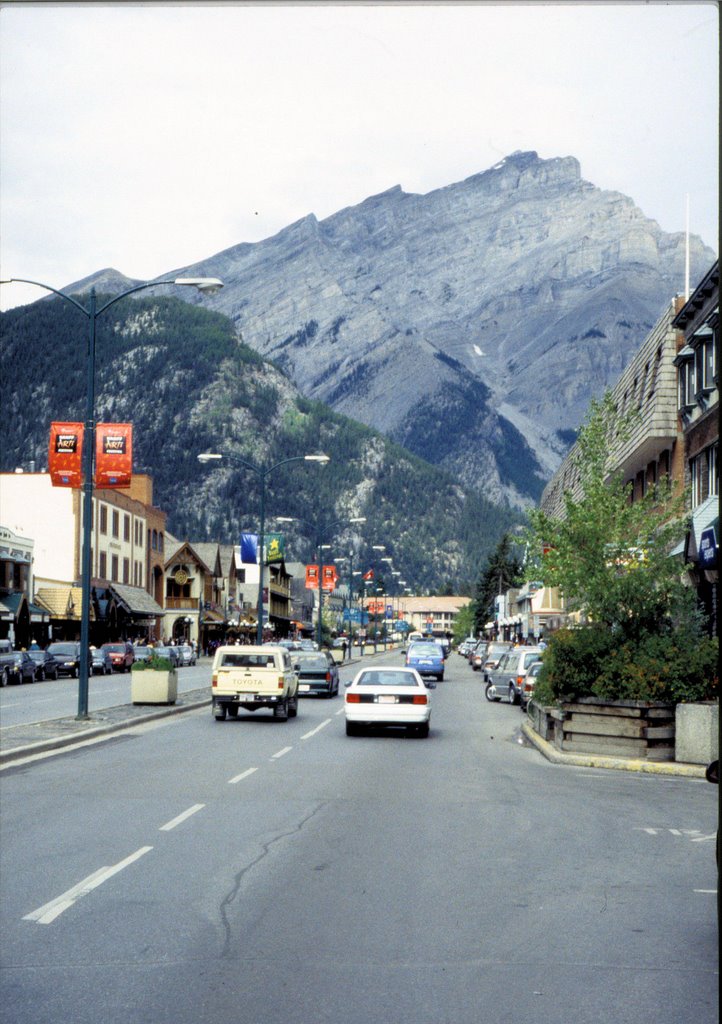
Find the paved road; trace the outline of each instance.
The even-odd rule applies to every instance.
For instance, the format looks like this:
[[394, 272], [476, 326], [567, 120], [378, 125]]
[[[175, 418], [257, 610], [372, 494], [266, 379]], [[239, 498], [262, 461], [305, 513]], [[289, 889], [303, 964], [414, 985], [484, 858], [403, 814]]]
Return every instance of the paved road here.
[[282, 724], [262, 713], [216, 724], [207, 708], [143, 725], [98, 745], [3, 770], [1, 777], [4, 825], [0, 839], [2, 962], [0, 1004], [12, 1024], [86, 1024], [320, 1024], [567, 1024], [711, 1024], [718, 1021], [714, 846], [717, 791], [702, 780], [569, 768], [550, 763], [519, 741], [520, 710], [484, 701], [478, 678], [454, 655], [448, 680], [435, 690], [431, 737], [426, 741], [394, 735], [344, 736], [341, 700], [302, 700], [298, 718]]

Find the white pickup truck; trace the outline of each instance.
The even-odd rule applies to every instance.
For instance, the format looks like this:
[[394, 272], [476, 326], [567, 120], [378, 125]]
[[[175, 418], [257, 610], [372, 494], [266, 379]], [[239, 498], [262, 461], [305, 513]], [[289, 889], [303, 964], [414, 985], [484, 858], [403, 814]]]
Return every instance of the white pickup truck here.
[[261, 708], [272, 710], [274, 717], [284, 721], [298, 714], [298, 675], [292, 663], [290, 654], [285, 648], [273, 645], [259, 646], [236, 646], [220, 646], [215, 653], [212, 671], [212, 709], [216, 721], [223, 721], [227, 714], [236, 718], [240, 707], [253, 712]]

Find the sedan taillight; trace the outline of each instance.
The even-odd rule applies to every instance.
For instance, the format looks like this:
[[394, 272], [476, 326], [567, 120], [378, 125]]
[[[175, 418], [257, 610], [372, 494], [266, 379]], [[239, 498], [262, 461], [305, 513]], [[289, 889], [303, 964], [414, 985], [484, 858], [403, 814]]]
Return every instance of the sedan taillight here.
[[359, 694], [352, 693], [346, 695], [346, 703], [359, 703], [361, 702]]
[[424, 705], [428, 704], [428, 697], [425, 695], [414, 695], [412, 703], [415, 705]]

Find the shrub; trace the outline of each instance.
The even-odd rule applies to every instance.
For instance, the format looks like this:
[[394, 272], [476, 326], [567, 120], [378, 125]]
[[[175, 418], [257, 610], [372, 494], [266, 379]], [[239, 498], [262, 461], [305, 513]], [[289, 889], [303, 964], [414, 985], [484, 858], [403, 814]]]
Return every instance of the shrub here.
[[161, 671], [169, 671], [174, 667], [171, 659], [153, 654], [149, 659], [136, 661], [131, 667], [132, 671], [150, 670]]

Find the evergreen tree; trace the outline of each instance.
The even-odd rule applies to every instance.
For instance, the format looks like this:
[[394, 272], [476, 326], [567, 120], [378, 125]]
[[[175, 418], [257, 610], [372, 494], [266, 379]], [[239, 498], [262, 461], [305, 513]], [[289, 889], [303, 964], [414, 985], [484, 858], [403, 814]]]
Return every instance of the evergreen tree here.
[[515, 540], [507, 532], [497, 544], [478, 580], [474, 597], [474, 605], [475, 613], [474, 622], [476, 634], [481, 633], [485, 624], [493, 618], [494, 610], [494, 599], [497, 595], [505, 593], [509, 588], [519, 585], [523, 566], [514, 553]]

